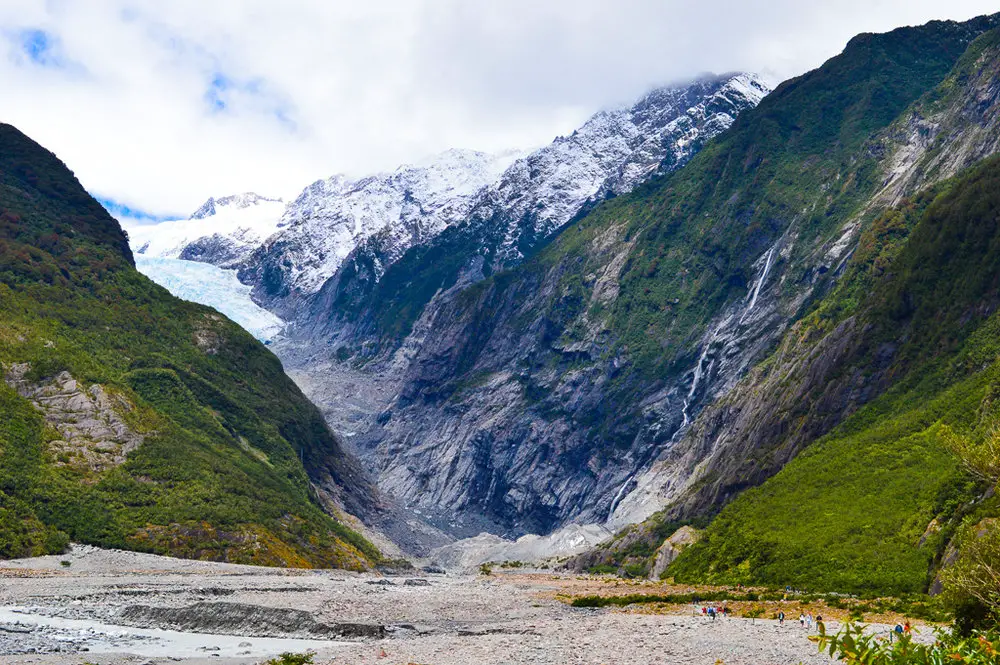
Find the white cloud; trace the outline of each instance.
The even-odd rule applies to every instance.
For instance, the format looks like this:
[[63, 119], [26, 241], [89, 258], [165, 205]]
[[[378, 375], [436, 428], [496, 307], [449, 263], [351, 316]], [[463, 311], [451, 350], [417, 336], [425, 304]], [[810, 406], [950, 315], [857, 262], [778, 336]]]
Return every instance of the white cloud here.
[[[67, 161], [91, 192], [158, 214], [187, 214], [209, 196], [248, 190], [289, 197], [313, 180], [338, 172], [360, 174], [395, 166], [453, 146], [491, 150], [536, 145], [569, 131], [596, 109], [633, 99], [651, 86], [709, 71], [754, 70], [778, 80], [803, 72], [839, 52], [852, 35], [940, 18], [964, 19], [996, 9], [989, 1], [955, 0], [942, 9], [937, 0], [738, 1], [618, 0], [369, 0], [365, 3], [294, 0], [135, 0], [16, 0], [0, 4], [0, 118], [17, 126]], [[32, 58], [26, 49], [43, 50], [47, 58]]]

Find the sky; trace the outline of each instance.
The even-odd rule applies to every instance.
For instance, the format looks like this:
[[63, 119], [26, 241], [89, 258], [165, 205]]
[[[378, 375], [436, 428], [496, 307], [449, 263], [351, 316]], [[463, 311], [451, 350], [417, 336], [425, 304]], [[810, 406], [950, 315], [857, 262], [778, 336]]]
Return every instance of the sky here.
[[994, 1], [967, 0], [822, 0], [364, 0], [0, 0], [0, 121], [13, 124], [62, 158], [88, 189], [119, 217], [147, 222], [190, 215], [206, 198], [247, 191], [289, 199], [313, 181], [339, 172], [354, 176], [388, 170], [453, 147], [492, 151], [539, 146], [573, 130], [595, 111], [629, 102], [654, 87], [712, 72], [753, 71], [774, 83], [805, 72], [838, 53], [853, 35], [941, 19], [961, 20], [999, 10]]

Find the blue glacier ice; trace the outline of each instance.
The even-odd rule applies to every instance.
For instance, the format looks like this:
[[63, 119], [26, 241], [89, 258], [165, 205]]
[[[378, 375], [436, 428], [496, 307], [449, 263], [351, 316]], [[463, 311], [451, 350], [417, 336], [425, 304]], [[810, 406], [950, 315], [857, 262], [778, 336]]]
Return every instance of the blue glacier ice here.
[[254, 303], [250, 297], [251, 288], [238, 281], [235, 271], [223, 269], [210, 264], [170, 258], [149, 257], [138, 254], [134, 256], [139, 271], [180, 298], [215, 308], [263, 342], [271, 341], [284, 328], [284, 322], [278, 317]]

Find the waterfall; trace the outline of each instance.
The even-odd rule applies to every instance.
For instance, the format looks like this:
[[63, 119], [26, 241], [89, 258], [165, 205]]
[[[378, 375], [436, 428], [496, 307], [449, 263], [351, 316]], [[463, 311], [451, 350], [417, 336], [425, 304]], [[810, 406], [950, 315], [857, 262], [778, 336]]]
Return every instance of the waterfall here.
[[610, 522], [613, 516], [615, 510], [620, 502], [627, 493], [626, 491], [629, 485], [632, 481], [634, 477], [634, 474], [628, 476], [626, 480], [620, 488], [612, 502], [609, 511], [606, 521]]
[[777, 248], [777, 244], [767, 252], [764, 266], [760, 276], [756, 282], [752, 290], [749, 304], [740, 319], [741, 324], [753, 309], [757, 301], [761, 289], [766, 280], [772, 264], [773, 258]]
[[[704, 377], [711, 375], [716, 359], [708, 359], [714, 344], [724, 335], [739, 311], [732, 313], [720, 322], [710, 333], [694, 367], [690, 386], [681, 410], [682, 422], [670, 439], [670, 443], [674, 443], [691, 422], [689, 410], [691, 405], [696, 398], [697, 391]], [[778, 249], [778, 242], [765, 253], [763, 267], [748, 296], [749, 301], [736, 324], [739, 327], [754, 308], [772, 267], [775, 255]], [[617, 507], [627, 495], [629, 486], [646, 464], [643, 464], [628, 476], [620, 488], [611, 504], [607, 519], [610, 522]]]

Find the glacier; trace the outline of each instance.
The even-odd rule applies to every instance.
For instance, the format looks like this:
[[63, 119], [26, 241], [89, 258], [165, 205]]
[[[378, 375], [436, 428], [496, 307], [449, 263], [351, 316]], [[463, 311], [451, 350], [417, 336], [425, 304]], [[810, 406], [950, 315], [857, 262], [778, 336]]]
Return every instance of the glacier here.
[[211, 264], [172, 258], [154, 257], [137, 254], [135, 258], [138, 270], [177, 297], [214, 308], [242, 327], [264, 343], [270, 342], [283, 330], [285, 323], [275, 315], [254, 303], [250, 296], [251, 288], [241, 283], [238, 279], [235, 271], [221, 268]]

